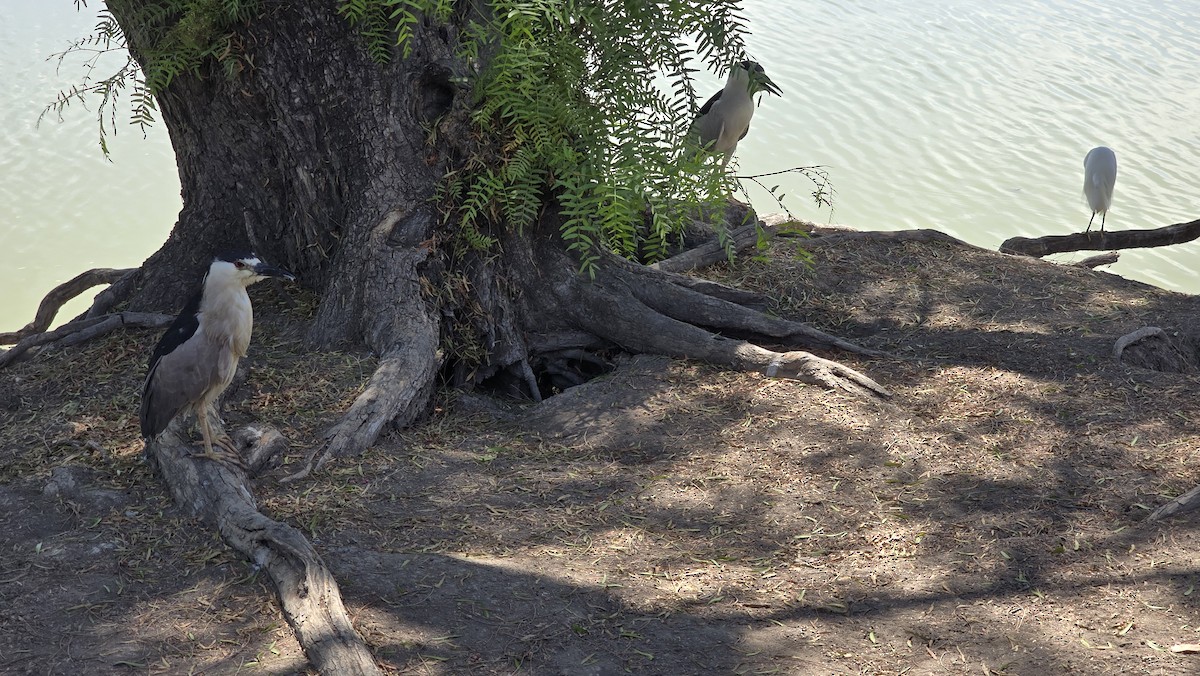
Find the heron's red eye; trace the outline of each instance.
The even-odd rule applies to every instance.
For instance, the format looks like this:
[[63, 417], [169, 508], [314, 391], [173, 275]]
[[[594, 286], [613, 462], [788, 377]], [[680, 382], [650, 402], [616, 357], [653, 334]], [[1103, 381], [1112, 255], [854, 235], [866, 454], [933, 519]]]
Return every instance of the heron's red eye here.
[[239, 260], [234, 263], [236, 268], [240, 269], [244, 269], [246, 267], [246, 263], [242, 261]]

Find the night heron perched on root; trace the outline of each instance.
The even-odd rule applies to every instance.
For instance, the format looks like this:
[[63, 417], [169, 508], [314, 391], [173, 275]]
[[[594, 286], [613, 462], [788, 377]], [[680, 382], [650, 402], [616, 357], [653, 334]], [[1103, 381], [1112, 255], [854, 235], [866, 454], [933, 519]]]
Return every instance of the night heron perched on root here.
[[[246, 354], [252, 334], [253, 313], [246, 287], [269, 276], [295, 280], [291, 273], [265, 263], [253, 252], [236, 252], [217, 256], [211, 263], [198, 291], [161, 338], [150, 359], [148, 375], [144, 385], [140, 412], [141, 434], [148, 441], [157, 438], [180, 413], [194, 413], [203, 439], [204, 453], [198, 456], [238, 466], [242, 464], [240, 455], [221, 427], [217, 404], [220, 396], [232, 381], [240, 358]], [[225, 454], [214, 453], [214, 442]], [[221, 436], [214, 439], [214, 423]]]
[[740, 140], [746, 136], [755, 110], [754, 95], [764, 91], [781, 96], [779, 88], [766, 74], [762, 66], [753, 61], [745, 60], [736, 63], [732, 66], [724, 88], [716, 93], [702, 106], [696, 119], [691, 128], [691, 133], [701, 148], [711, 153], [723, 153], [722, 168], [727, 166]]
[[1103, 234], [1107, 211], [1111, 206], [1117, 170], [1117, 164], [1114, 151], [1107, 147], [1101, 146], [1088, 151], [1084, 161], [1085, 179], [1083, 191], [1092, 213], [1086, 232], [1089, 232], [1096, 213], [1100, 213], [1102, 217], [1102, 222], [1100, 230]]

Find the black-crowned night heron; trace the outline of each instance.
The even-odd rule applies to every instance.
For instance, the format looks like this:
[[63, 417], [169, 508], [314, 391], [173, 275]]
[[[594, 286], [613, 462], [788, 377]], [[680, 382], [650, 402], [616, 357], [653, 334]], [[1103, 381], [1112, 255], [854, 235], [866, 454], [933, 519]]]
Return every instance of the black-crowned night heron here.
[[[220, 426], [217, 405], [219, 398], [234, 377], [239, 359], [246, 354], [252, 334], [253, 313], [246, 287], [269, 276], [296, 279], [291, 273], [265, 263], [253, 252], [235, 252], [217, 256], [211, 263], [198, 291], [162, 337], [152, 355], [143, 391], [140, 413], [141, 433], [146, 440], [155, 439], [181, 413], [194, 412], [203, 439], [204, 451], [201, 457], [241, 465], [241, 457], [221, 429], [219, 439], [214, 439], [214, 423]], [[214, 453], [214, 440], [227, 452], [225, 456]]]
[[1085, 233], [1090, 231], [1096, 212], [1103, 216], [1100, 231], [1103, 232], [1107, 213], [1111, 206], [1117, 170], [1117, 164], [1114, 151], [1107, 147], [1102, 146], [1091, 149], [1086, 155], [1084, 163], [1085, 175], [1084, 193], [1092, 214]]
[[727, 166], [740, 140], [746, 136], [755, 110], [754, 95], [764, 91], [781, 96], [779, 88], [766, 74], [762, 66], [753, 61], [746, 60], [736, 63], [732, 66], [724, 88], [712, 96], [701, 108], [691, 130], [700, 147], [711, 153], [723, 153], [722, 168]]

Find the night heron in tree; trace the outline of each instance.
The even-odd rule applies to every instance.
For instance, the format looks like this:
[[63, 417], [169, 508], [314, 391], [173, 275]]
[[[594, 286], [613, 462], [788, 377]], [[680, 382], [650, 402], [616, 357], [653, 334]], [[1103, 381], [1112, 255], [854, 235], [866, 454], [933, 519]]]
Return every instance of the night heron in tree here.
[[781, 96], [779, 88], [766, 74], [762, 66], [753, 61], [746, 60], [733, 64], [723, 89], [712, 96], [701, 108], [691, 130], [700, 147], [710, 152], [723, 154], [722, 169], [727, 166], [740, 140], [746, 136], [755, 110], [754, 95], [764, 91]]
[[1117, 165], [1114, 151], [1107, 147], [1102, 146], [1091, 149], [1087, 154], [1084, 161], [1085, 175], [1085, 181], [1083, 190], [1092, 213], [1086, 232], [1089, 232], [1096, 213], [1100, 213], [1102, 217], [1101, 232], [1103, 232], [1107, 212], [1111, 206], [1117, 171]]
[[[217, 410], [218, 399], [233, 379], [240, 358], [246, 354], [252, 334], [253, 313], [246, 287], [269, 276], [295, 280], [291, 273], [265, 263], [253, 252], [235, 252], [217, 256], [211, 263], [197, 292], [161, 338], [150, 359], [148, 375], [144, 385], [140, 413], [141, 433], [146, 440], [154, 440], [181, 413], [194, 413], [203, 439], [204, 453], [199, 456], [241, 466], [241, 457], [223, 430]], [[215, 441], [226, 455], [214, 453]], [[221, 434], [214, 439], [214, 429]]]

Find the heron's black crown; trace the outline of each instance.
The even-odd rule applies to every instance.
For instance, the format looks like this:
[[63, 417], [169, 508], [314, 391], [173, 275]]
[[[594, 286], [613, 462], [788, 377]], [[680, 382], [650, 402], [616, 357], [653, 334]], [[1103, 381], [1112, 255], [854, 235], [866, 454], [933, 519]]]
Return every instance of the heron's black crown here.
[[764, 68], [756, 62], [751, 60], [744, 60], [736, 64], [748, 72], [761, 73], [765, 72]]
[[232, 263], [242, 260], [256, 259], [260, 257], [254, 251], [243, 249], [232, 249], [220, 252], [216, 255], [215, 260]]

